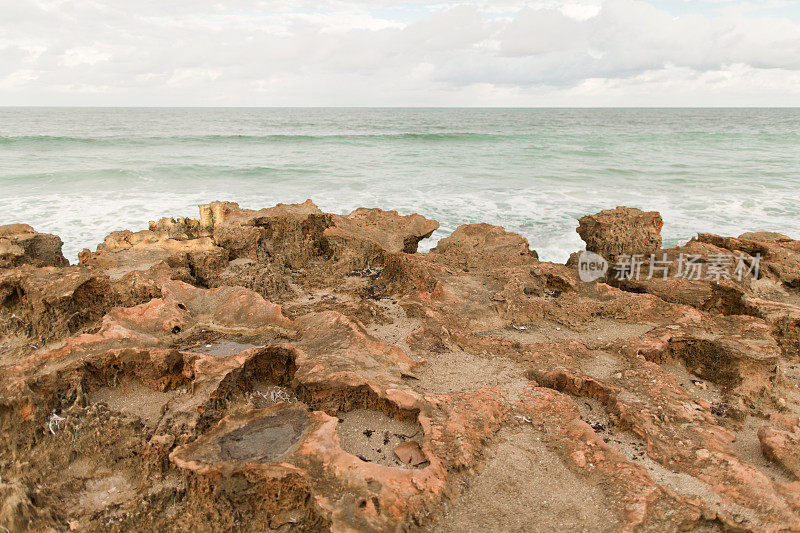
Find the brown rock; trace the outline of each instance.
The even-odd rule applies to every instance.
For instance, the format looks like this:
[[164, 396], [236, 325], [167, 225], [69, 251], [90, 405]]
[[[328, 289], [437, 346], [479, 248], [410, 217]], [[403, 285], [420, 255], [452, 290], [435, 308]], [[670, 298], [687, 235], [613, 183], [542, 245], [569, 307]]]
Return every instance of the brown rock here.
[[163, 238], [179, 240], [185, 240], [194, 239], [200, 237], [200, 224], [198, 220], [186, 218], [163, 218], [155, 222], [151, 221], [149, 224], [149, 231]]
[[401, 216], [395, 211], [385, 211], [378, 209], [359, 208], [346, 216], [333, 216], [333, 222], [337, 231], [330, 227], [325, 232], [328, 239], [335, 240], [334, 234], [339, 233], [343, 235], [373, 241], [382, 249], [387, 252], [417, 253], [418, 244], [421, 240], [429, 237], [439, 226], [438, 222], [426, 218], [417, 214]]
[[536, 252], [529, 249], [528, 240], [516, 234], [507, 232], [502, 227], [483, 224], [460, 225], [451, 235], [441, 240], [431, 252], [441, 254], [448, 264], [466, 269], [480, 268], [485, 269], [534, 263], [538, 258]]
[[406, 441], [394, 448], [394, 452], [400, 460], [413, 466], [418, 466], [428, 461], [416, 441]]
[[288, 266], [291, 270], [306, 267], [313, 261], [324, 260], [337, 264], [339, 268], [346, 271], [383, 265], [387, 253], [397, 252], [414, 253], [420, 240], [430, 236], [439, 224], [418, 215], [400, 216], [397, 212], [360, 208], [347, 215], [331, 215], [322, 213], [309, 199], [304, 204], [288, 205], [280, 204], [276, 207], [254, 211], [239, 208], [237, 204], [216, 202], [201, 207], [200, 234], [210, 234], [216, 244], [228, 250], [231, 259], [246, 258]]
[[760, 256], [760, 276], [775, 280], [788, 287], [795, 288], [800, 287], [800, 242], [780, 234], [762, 232], [758, 233], [745, 233], [737, 238], [717, 236], [713, 234], [699, 233], [697, 239], [702, 242], [706, 242], [735, 253], [745, 253], [751, 256]]
[[65, 266], [69, 264], [63, 255], [61, 249], [63, 244], [60, 238], [55, 235], [37, 233], [31, 226], [24, 224], [14, 224], [10, 225], [0, 226], [0, 268], [7, 268], [26, 264], [30, 264], [38, 267], [53, 266]]
[[27, 490], [19, 483], [7, 483], [0, 480], [0, 526], [6, 531], [14, 533], [21, 533], [30, 530], [31, 523], [36, 514], [36, 509], [31, 501]]
[[[503, 531], [534, 522], [548, 529], [598, 529], [597, 507], [608, 530], [650, 531], [722, 528], [740, 531], [800, 530], [800, 481], [795, 481], [799, 401], [795, 386], [800, 296], [791, 276], [798, 242], [775, 234], [745, 234], [736, 239], [704, 236], [664, 252], [672, 270], [681, 253], [763, 253], [767, 274], [760, 280], [635, 280], [583, 283], [574, 267], [538, 261], [523, 237], [483, 223], [461, 226], [430, 253], [415, 253], [416, 245], [438, 225], [420, 216], [362, 208], [348, 215], [325, 214], [310, 202], [254, 210], [218, 201], [201, 207], [199, 219], [161, 219], [142, 232], [113, 232], [95, 252], [85, 251], [78, 266], [17, 266], [0, 270], [0, 524], [12, 529], [224, 530], [394, 531], [463, 528], [470, 512]], [[660, 218], [622, 208], [591, 218], [597, 243], [637, 252], [657, 246]], [[752, 456], [752, 419], [771, 418], [758, 434], [765, 455], [782, 466], [778, 469]], [[540, 483], [555, 471], [558, 485]], [[635, 221], [628, 237], [622, 220]]]
[[661, 230], [663, 222], [658, 212], [645, 212], [635, 208], [623, 207], [618, 207], [613, 210], [605, 210], [593, 215], [588, 215], [581, 218], [577, 230], [582, 239], [586, 242], [586, 249], [599, 254], [609, 260], [613, 260], [622, 254], [643, 254], [648, 255], [660, 249], [661, 245]]
[[35, 343], [48, 342], [62, 338], [67, 335], [80, 332], [83, 328], [95, 325], [105, 313], [115, 305], [134, 305], [160, 294], [157, 285], [150, 280], [139, 278], [134, 273], [113, 281], [107, 276], [76, 267], [50, 268], [34, 268], [26, 266], [0, 272], [0, 332], [20, 335]]
[[696, 326], [687, 326], [670, 340], [670, 349], [673, 354], [683, 360], [690, 372], [704, 379], [717, 383], [726, 388], [737, 389], [752, 399], [760, 395], [769, 395], [773, 384], [779, 375], [778, 362], [780, 355], [779, 346], [770, 333], [770, 326], [757, 319], [745, 316], [729, 316], [717, 318]]
[[766, 458], [779, 464], [793, 475], [796, 479], [800, 479], [800, 427], [796, 417], [789, 423], [777, 424], [770, 426], [762, 426], [758, 431], [758, 436], [763, 454]]

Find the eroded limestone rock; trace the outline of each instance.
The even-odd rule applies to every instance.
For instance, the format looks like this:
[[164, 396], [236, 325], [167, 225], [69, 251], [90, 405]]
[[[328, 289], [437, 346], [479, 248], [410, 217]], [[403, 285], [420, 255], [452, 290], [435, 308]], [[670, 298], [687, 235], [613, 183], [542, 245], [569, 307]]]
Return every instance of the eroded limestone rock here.
[[[582, 282], [574, 267], [539, 261], [525, 238], [484, 223], [461, 226], [429, 253], [415, 253], [418, 242], [436, 229], [437, 223], [420, 216], [362, 208], [348, 215], [325, 214], [309, 202], [254, 211], [223, 201], [201, 206], [199, 219], [161, 219], [142, 232], [113, 232], [95, 252], [85, 251], [78, 266], [19, 265], [0, 271], [0, 524], [7, 529], [166, 530], [445, 531], [464, 522], [464, 504], [502, 531], [544, 515], [548, 530], [577, 529], [618, 531], [710, 530], [777, 531], [800, 529], [800, 485], [796, 455], [800, 402], [797, 341], [800, 298], [795, 280], [798, 242], [776, 234], [746, 234], [734, 239], [702, 235], [684, 246], [660, 251], [660, 216], [620, 207], [580, 222], [593, 248], [610, 257], [622, 253], [666, 253], [667, 279]], [[673, 280], [680, 254], [762, 254], [766, 275], [755, 280]], [[569, 513], [534, 513], [515, 501], [522, 490], [539, 510], [602, 505]], [[538, 480], [559, 474], [559, 492]], [[538, 454], [524, 469], [513, 463], [528, 453]]]
[[54, 266], [65, 266], [69, 264], [63, 255], [61, 249], [63, 244], [60, 238], [55, 235], [39, 233], [27, 224], [13, 224], [0, 227], [0, 268], [6, 268], [29, 264], [37, 267]]
[[800, 480], [800, 424], [797, 417], [789, 417], [778, 415], [772, 418], [770, 425], [762, 426], [758, 431], [758, 437], [765, 457], [779, 464], [788, 471], [796, 478]]
[[622, 254], [649, 254], [661, 248], [661, 229], [664, 224], [659, 213], [653, 211], [645, 212], [637, 208], [623, 207], [618, 207], [612, 210], [605, 210], [593, 215], [586, 215], [580, 219], [577, 231], [586, 244], [586, 249], [611, 260], [615, 259]]

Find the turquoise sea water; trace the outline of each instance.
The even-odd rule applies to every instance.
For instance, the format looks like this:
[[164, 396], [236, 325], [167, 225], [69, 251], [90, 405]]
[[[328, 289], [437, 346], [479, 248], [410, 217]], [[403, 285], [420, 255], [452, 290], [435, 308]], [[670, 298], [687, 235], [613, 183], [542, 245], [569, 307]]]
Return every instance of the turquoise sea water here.
[[525, 235], [543, 259], [561, 261], [583, 245], [575, 231], [577, 217], [622, 204], [662, 212], [666, 245], [685, 241], [699, 231], [733, 235], [755, 230], [779, 231], [800, 239], [800, 109], [246, 109], [0, 108], [0, 224], [25, 221], [41, 231], [59, 234], [65, 242], [65, 253], [72, 261], [83, 247], [93, 248], [113, 229], [146, 229], [148, 221], [165, 216], [197, 216], [196, 204], [228, 199], [251, 209], [312, 198], [324, 211], [344, 213], [361, 206], [417, 212], [441, 222], [428, 247], [462, 223], [486, 221]]

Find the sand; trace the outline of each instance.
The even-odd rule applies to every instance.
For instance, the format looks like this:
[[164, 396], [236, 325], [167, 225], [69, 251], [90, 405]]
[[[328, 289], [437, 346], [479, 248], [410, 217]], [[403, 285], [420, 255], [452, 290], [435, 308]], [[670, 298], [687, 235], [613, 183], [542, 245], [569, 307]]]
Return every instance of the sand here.
[[619, 526], [619, 521], [599, 487], [590, 485], [586, 479], [578, 479], [557, 456], [545, 446], [538, 431], [527, 424], [518, 427], [502, 429], [497, 438], [497, 443], [489, 452], [490, 456], [482, 472], [470, 480], [462, 496], [449, 504], [444, 504], [446, 509], [438, 521], [427, 530], [431, 533], [450, 533], [476, 531], [491, 533], [572, 531], [581, 532], [615, 531]]

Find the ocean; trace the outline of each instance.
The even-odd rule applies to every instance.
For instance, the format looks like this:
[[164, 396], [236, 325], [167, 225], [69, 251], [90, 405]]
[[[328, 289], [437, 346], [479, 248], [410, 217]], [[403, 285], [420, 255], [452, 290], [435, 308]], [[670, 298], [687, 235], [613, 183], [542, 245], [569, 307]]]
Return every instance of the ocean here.
[[57, 233], [65, 241], [64, 254], [73, 262], [82, 248], [94, 249], [111, 230], [147, 228], [148, 221], [167, 216], [197, 216], [197, 205], [215, 200], [232, 200], [249, 209], [312, 199], [325, 212], [346, 213], [360, 206], [415, 212], [440, 221], [441, 227], [420, 249], [428, 249], [461, 224], [479, 222], [496, 224], [525, 236], [543, 260], [562, 261], [583, 245], [575, 231], [579, 216], [622, 205], [660, 211], [665, 222], [662, 234], [666, 245], [681, 244], [700, 231], [736, 236], [746, 231], [769, 230], [800, 238], [800, 109], [533, 109], [281, 108], [0, 108], [0, 224], [25, 222], [42, 232]]

